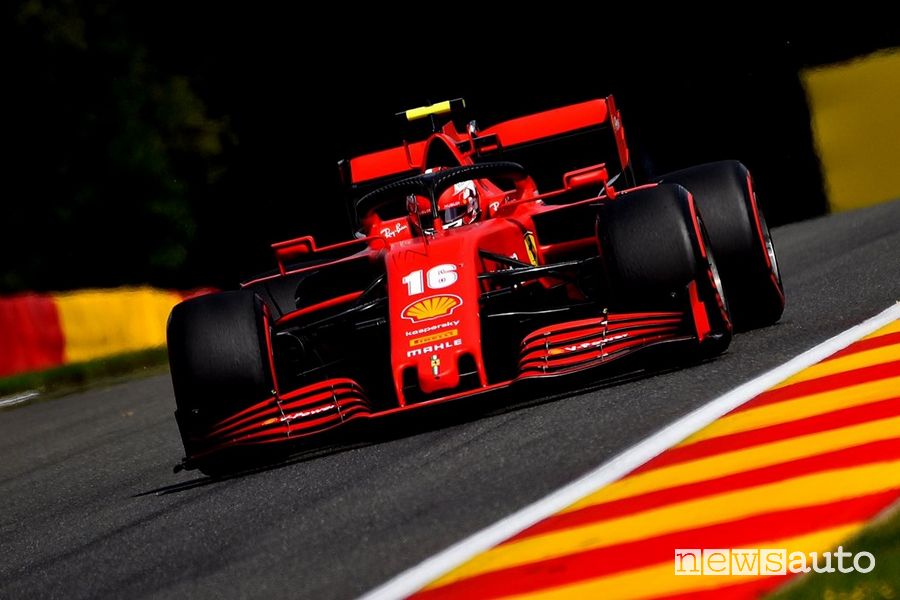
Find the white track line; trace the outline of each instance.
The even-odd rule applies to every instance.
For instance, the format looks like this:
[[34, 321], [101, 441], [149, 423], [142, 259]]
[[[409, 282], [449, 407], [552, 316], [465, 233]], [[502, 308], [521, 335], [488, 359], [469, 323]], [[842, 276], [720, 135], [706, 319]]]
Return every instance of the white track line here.
[[900, 302], [866, 321], [839, 334], [769, 371], [713, 400], [674, 422], [571, 483], [455, 544], [398, 575], [362, 596], [361, 600], [390, 600], [407, 597], [441, 576], [470, 559], [603, 487], [617, 480], [711, 423], [730, 411], [798, 372], [820, 361], [865, 336], [900, 318]]
[[39, 392], [31, 390], [20, 394], [2, 398], [0, 398], [0, 408], [11, 406], [25, 402], [39, 395]]

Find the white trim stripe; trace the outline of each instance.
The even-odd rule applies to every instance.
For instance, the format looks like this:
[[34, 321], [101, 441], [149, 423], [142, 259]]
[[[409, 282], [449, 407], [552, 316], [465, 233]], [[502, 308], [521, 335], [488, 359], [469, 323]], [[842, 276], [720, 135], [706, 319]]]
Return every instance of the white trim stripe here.
[[39, 392], [33, 390], [0, 399], [0, 408], [12, 406], [25, 402], [39, 395]]
[[831, 338], [773, 369], [714, 399], [628, 449], [571, 483], [464, 539], [396, 576], [362, 596], [360, 600], [390, 600], [408, 597], [453, 569], [511, 537], [558, 512], [584, 497], [619, 479], [734, 409], [791, 376], [819, 362], [864, 337], [900, 318], [900, 302], [871, 318]]

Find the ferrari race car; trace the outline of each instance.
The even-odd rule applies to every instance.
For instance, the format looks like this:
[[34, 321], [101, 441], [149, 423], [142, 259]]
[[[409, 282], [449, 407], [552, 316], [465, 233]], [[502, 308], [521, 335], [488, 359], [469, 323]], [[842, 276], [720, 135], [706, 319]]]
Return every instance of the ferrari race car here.
[[660, 360], [713, 357], [728, 348], [733, 330], [773, 324], [783, 314], [784, 298], [775, 250], [748, 171], [739, 161], [725, 161], [688, 168], [639, 185], [635, 180], [621, 116], [611, 96], [509, 120], [481, 130], [473, 120], [458, 129], [455, 118], [465, 102], [456, 99], [400, 113], [405, 120], [432, 124], [424, 139], [339, 162], [346, 188], [353, 238], [320, 248], [311, 236], [273, 244], [277, 271], [248, 281], [238, 289], [189, 299], [173, 308], [167, 334], [177, 420], [186, 453], [182, 466], [212, 473], [227, 471], [235, 457], [266, 446], [303, 441], [358, 420], [376, 419], [457, 399], [544, 382], [554, 389], [568, 380], [596, 380], [626, 365], [641, 367]]

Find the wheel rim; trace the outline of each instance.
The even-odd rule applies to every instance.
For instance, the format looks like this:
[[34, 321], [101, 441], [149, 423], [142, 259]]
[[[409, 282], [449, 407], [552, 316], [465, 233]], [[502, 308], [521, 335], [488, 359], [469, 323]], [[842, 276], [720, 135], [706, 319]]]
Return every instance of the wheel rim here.
[[723, 314], [722, 317], [726, 320], [730, 318], [730, 312], [727, 299], [716, 262], [708, 245], [707, 246], [707, 262], [710, 278], [717, 297], [716, 301]]
[[711, 276], [712, 282], [715, 288], [716, 292], [722, 300], [723, 304], [725, 301], [725, 296], [718, 268], [710, 250], [707, 251], [708, 266]]
[[763, 239], [764, 249], [767, 255], [771, 272], [780, 286], [781, 284], [781, 277], [773, 241], [764, 216], [761, 210], [758, 213]]
[[725, 322], [726, 326], [730, 328], [728, 324], [730, 321], [730, 310], [717, 264], [713, 255], [708, 233], [699, 216], [697, 219], [700, 229], [703, 243], [706, 249], [706, 260], [710, 281], [717, 297], [716, 301], [722, 313], [722, 317]]

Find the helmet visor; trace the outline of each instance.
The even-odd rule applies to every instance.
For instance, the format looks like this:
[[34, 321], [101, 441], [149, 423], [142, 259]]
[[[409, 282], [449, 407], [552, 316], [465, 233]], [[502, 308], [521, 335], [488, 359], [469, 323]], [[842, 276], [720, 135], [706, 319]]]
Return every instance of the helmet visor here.
[[446, 226], [455, 226], [463, 224], [463, 219], [468, 210], [468, 206], [462, 203], [461, 205], [447, 208], [442, 211], [442, 223]]

